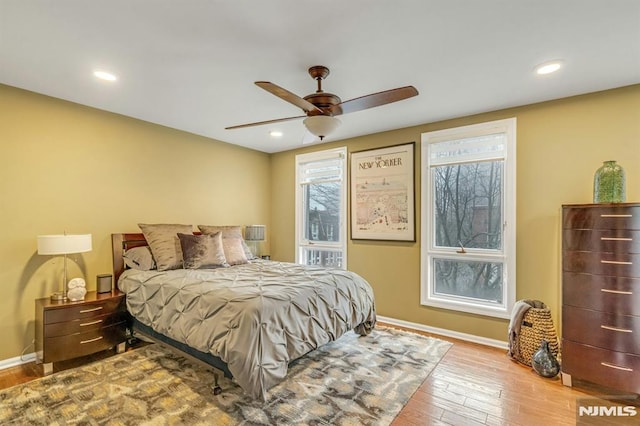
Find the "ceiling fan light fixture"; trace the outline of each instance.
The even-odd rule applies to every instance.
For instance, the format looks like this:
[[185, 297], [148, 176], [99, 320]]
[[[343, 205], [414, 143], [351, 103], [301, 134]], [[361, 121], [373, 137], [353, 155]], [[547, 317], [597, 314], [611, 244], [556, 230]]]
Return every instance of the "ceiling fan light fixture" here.
[[341, 121], [336, 118], [332, 116], [324, 115], [318, 115], [314, 116], [310, 116], [305, 119], [303, 123], [309, 132], [323, 140], [323, 138], [329, 135], [337, 129], [340, 125]]

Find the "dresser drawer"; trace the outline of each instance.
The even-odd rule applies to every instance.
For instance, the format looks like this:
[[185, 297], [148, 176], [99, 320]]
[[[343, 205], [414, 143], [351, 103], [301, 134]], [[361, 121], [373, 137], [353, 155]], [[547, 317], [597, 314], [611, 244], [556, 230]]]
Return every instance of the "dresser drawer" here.
[[563, 251], [563, 271], [576, 272], [581, 272], [600, 275], [608, 275], [634, 277], [640, 277], [640, 254], [625, 254], [598, 252], [578, 251], [568, 251]]
[[77, 305], [67, 304], [58, 308], [53, 308], [47, 309], [44, 313], [44, 324], [56, 323], [60, 322], [71, 321], [77, 319], [84, 319], [93, 318], [118, 311], [122, 311], [126, 310], [124, 297], [117, 297], [98, 301], [90, 303], [81, 303]]
[[117, 312], [89, 318], [77, 319], [71, 321], [46, 324], [44, 326], [44, 332], [47, 337], [54, 337], [79, 333], [83, 333], [112, 325], [118, 323], [124, 323], [128, 318], [127, 312], [121, 311], [117, 311]]
[[86, 355], [111, 348], [126, 340], [126, 328], [124, 322], [99, 329], [93, 330], [87, 332], [55, 337], [46, 337], [44, 340], [44, 362], [47, 363], [59, 361]]
[[562, 349], [562, 371], [577, 378], [582, 379], [615, 389], [627, 392], [640, 393], [640, 356], [597, 348], [592, 346], [580, 344], [567, 339], [563, 338]]
[[563, 272], [563, 286], [562, 303], [566, 305], [606, 312], [616, 313], [620, 315], [635, 315], [640, 316], [640, 278], [595, 275], [585, 273]]
[[577, 251], [609, 252], [614, 253], [640, 253], [640, 231], [636, 230], [617, 229], [611, 230], [605, 230], [565, 229], [563, 232], [563, 246], [565, 250]]
[[565, 207], [563, 210], [563, 229], [631, 229], [640, 230], [640, 206], [611, 205], [609, 206], [585, 207], [584, 208], [574, 207]]
[[619, 315], [569, 306], [564, 306], [562, 312], [563, 337], [570, 340], [606, 349], [640, 355], [640, 316]]

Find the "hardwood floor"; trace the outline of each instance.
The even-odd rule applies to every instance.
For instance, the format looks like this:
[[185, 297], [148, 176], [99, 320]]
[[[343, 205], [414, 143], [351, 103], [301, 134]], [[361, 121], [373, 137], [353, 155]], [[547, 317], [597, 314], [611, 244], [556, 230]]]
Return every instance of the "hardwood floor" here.
[[[576, 425], [576, 407], [578, 399], [599, 396], [629, 396], [627, 394], [576, 380], [572, 388], [562, 385], [560, 377], [549, 379], [541, 377], [530, 368], [511, 360], [504, 350], [433, 335], [438, 338], [455, 343], [431, 374], [425, 381], [394, 421], [393, 426], [434, 425], [521, 425], [525, 426], [540, 425]], [[631, 405], [627, 398], [619, 400], [618, 405]], [[636, 394], [633, 404], [637, 406], [639, 400]], [[617, 423], [597, 423], [602, 424], [621, 424]]]
[[[0, 370], [0, 390], [19, 384], [24, 383], [43, 377], [43, 370], [42, 365], [31, 362], [18, 366]], [[53, 368], [54, 373], [76, 367], [91, 362], [100, 360], [115, 355], [115, 350], [108, 350], [70, 360], [58, 362], [54, 363]], [[147, 344], [140, 341], [137, 345], [132, 348], [128, 348], [128, 351]]]
[[[576, 425], [576, 400], [583, 397], [623, 394], [583, 382], [574, 381], [574, 388], [562, 386], [559, 376], [555, 379], [546, 379], [539, 376], [530, 368], [511, 361], [503, 350], [438, 336], [433, 336], [455, 343], [442, 360], [413, 396], [394, 421], [393, 426], [436, 425], [521, 425], [525, 426], [540, 425]], [[34, 362], [0, 371], [0, 389], [33, 380], [42, 376], [42, 367]], [[110, 350], [83, 358], [54, 364], [54, 371], [59, 371], [80, 365], [85, 362], [102, 359], [113, 354]], [[624, 400], [623, 405], [627, 405], [630, 401]]]

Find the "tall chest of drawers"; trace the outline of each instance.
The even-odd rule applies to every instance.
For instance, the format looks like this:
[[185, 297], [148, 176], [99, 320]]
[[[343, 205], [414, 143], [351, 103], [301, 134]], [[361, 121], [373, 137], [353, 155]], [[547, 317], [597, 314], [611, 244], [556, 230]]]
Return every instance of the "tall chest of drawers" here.
[[627, 392], [640, 393], [640, 204], [630, 203], [609, 204], [563, 205], [563, 262], [562, 349], [562, 364], [563, 382], [570, 386], [573, 377]]

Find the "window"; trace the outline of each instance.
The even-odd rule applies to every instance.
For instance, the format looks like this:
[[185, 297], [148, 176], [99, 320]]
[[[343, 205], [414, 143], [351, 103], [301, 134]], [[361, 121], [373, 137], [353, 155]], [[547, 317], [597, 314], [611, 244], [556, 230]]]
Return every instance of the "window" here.
[[509, 319], [515, 299], [515, 151], [516, 118], [422, 134], [422, 228], [421, 251], [421, 304]]
[[346, 147], [318, 152], [296, 155], [296, 262], [309, 265], [318, 265], [346, 269]]

